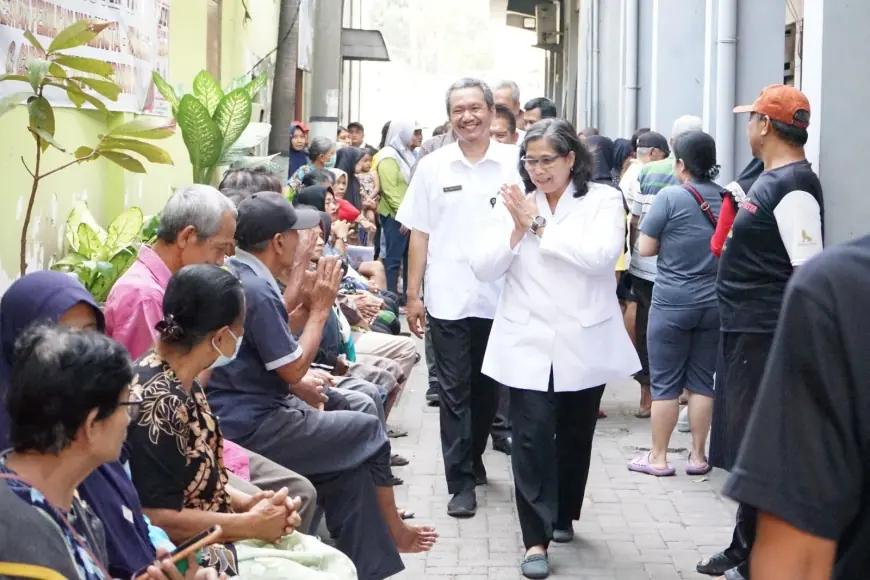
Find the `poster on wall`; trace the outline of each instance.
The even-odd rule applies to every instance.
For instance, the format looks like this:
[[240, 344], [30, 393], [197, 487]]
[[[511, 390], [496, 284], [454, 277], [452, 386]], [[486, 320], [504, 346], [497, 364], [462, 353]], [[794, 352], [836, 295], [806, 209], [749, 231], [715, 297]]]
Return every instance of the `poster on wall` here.
[[298, 24], [298, 37], [297, 68], [308, 72], [312, 72], [313, 60], [313, 43], [314, 21], [316, 6], [316, 0], [300, 0], [299, 5], [297, 18]]
[[[170, 0], [0, 0], [0, 60], [4, 74], [27, 74], [26, 65], [29, 58], [39, 58], [39, 54], [25, 39], [24, 32], [29, 30], [44, 46], [48, 46], [57, 33], [78, 20], [95, 19], [114, 23], [88, 45], [68, 50], [69, 54], [111, 62], [115, 71], [113, 79], [122, 89], [117, 101], [103, 100], [110, 111], [166, 115], [170, 113], [170, 107], [155, 89], [151, 75], [155, 71], [168, 79]], [[46, 97], [56, 106], [73, 106], [63, 90], [48, 86]], [[0, 82], [0, 96], [22, 90], [17, 81]], [[86, 77], [88, 73], [76, 73]]]

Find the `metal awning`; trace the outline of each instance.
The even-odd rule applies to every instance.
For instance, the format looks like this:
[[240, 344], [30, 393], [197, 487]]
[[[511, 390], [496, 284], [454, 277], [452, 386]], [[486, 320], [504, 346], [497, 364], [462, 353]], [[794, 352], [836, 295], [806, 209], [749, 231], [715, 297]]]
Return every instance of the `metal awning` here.
[[534, 17], [535, 15], [535, 6], [542, 1], [540, 0], [508, 0], [507, 11]]
[[343, 28], [341, 38], [341, 55], [344, 60], [390, 62], [390, 58], [388, 50], [381, 32], [376, 30], [366, 30]]

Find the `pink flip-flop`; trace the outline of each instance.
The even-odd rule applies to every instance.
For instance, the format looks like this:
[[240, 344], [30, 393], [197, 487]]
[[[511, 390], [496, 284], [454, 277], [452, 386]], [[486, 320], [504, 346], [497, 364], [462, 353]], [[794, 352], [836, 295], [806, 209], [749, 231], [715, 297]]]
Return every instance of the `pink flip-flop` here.
[[657, 477], [667, 477], [676, 475], [676, 470], [669, 465], [666, 469], [661, 469], [654, 467], [650, 462], [651, 451], [647, 453], [631, 461], [627, 466], [629, 471], [651, 475]]
[[693, 454], [689, 453], [687, 459], [686, 470], [686, 474], [692, 476], [699, 476], [708, 474], [712, 470], [712, 466], [709, 462], [705, 462], [703, 467], [697, 467], [692, 465], [692, 455]]

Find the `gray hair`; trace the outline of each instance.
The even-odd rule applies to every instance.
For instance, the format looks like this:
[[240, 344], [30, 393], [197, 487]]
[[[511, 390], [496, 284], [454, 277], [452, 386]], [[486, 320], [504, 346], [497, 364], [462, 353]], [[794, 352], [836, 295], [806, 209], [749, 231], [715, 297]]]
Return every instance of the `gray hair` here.
[[485, 101], [488, 108], [492, 109], [494, 106], [494, 97], [491, 88], [483, 81], [475, 78], [465, 77], [453, 83], [447, 91], [445, 100], [448, 117], [450, 114], [450, 100], [454, 92], [460, 90], [470, 88], [475, 88], [479, 89], [483, 92]]
[[692, 131], [702, 131], [703, 123], [701, 118], [693, 115], [684, 115], [675, 120], [673, 124], [670, 138], [671, 144], [682, 134]]
[[499, 90], [507, 88], [511, 90], [512, 99], [515, 104], [519, 105], [520, 101], [520, 89], [517, 83], [513, 81], [509, 80], [501, 80], [496, 86], [496, 90]]
[[309, 145], [309, 150], [308, 155], [310, 160], [313, 162], [319, 157], [327, 153], [335, 147], [335, 142], [331, 138], [320, 136], [322, 137], [315, 137]]
[[162, 212], [156, 238], [167, 243], [174, 244], [180, 232], [190, 225], [194, 227], [199, 239], [206, 239], [216, 235], [220, 228], [224, 215], [229, 214], [236, 220], [238, 213], [233, 201], [211, 186], [198, 184], [179, 187], [166, 203]]

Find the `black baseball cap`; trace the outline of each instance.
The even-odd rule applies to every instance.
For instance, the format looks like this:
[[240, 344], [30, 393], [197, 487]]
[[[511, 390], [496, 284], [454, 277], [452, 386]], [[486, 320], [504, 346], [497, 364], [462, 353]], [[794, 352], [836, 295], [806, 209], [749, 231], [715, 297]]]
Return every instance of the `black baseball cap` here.
[[305, 230], [320, 226], [321, 218], [319, 211], [302, 209], [296, 210], [281, 194], [274, 192], [259, 192], [244, 200], [237, 205], [238, 215], [235, 237], [241, 246], [250, 246], [270, 239], [277, 234], [293, 230]]
[[650, 131], [639, 136], [637, 140], [637, 146], [638, 148], [642, 147], [655, 148], [662, 151], [667, 155], [671, 154], [668, 141], [661, 133]]

